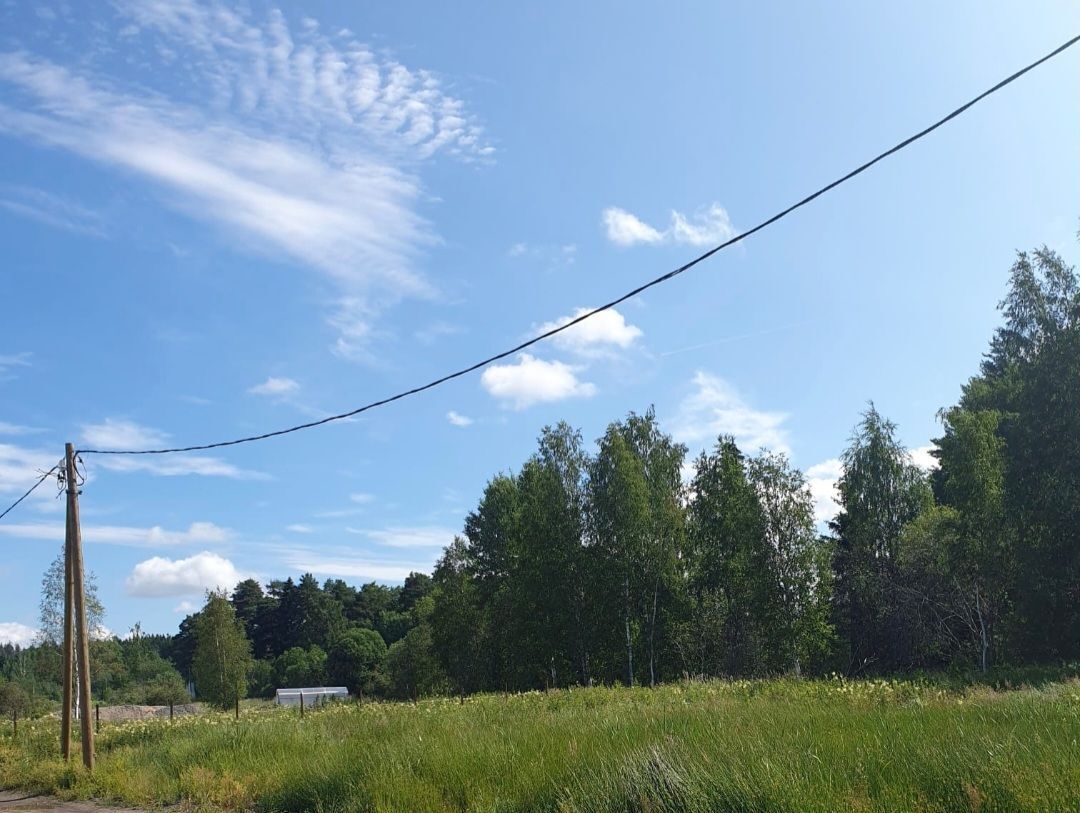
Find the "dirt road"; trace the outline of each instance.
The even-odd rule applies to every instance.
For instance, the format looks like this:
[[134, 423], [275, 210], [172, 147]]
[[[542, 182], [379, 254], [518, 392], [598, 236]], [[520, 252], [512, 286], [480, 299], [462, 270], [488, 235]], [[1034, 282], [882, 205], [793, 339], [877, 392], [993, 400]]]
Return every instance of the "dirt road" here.
[[0, 790], [0, 813], [38, 813], [42, 811], [51, 811], [51, 813], [140, 813], [129, 809], [110, 808], [82, 802], [63, 802], [48, 796], [31, 795], [25, 792]]

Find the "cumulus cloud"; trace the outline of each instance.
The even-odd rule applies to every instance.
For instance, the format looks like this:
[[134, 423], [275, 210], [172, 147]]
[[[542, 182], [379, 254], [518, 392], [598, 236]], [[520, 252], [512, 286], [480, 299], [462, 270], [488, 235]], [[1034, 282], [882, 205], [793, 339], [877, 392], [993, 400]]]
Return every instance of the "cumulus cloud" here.
[[140, 597], [167, 597], [199, 594], [209, 590], [230, 589], [245, 577], [228, 559], [207, 550], [187, 558], [173, 560], [162, 557], [155, 557], [136, 564], [125, 583], [129, 595]]
[[751, 454], [762, 448], [791, 455], [785, 424], [788, 417], [785, 413], [758, 410], [747, 403], [733, 386], [718, 376], [699, 371], [692, 380], [694, 391], [681, 402], [672, 425], [672, 433], [678, 440], [688, 443], [712, 443], [719, 435], [732, 435], [743, 450]]
[[0, 644], [10, 644], [22, 647], [27, 647], [35, 643], [39, 630], [18, 622], [0, 622]]
[[283, 377], [276, 377], [270, 376], [263, 383], [253, 386], [248, 389], [249, 394], [265, 396], [278, 397], [295, 393], [300, 387], [299, 383], [291, 378]]
[[[564, 350], [591, 357], [606, 355], [616, 349], [627, 349], [644, 334], [641, 329], [627, 322], [624, 316], [617, 310], [612, 308], [600, 312], [552, 337], [552, 343]], [[578, 308], [570, 315], [541, 325], [537, 332], [544, 333], [568, 323], [593, 309], [589, 308]]]
[[468, 427], [474, 423], [473, 419], [457, 412], [453, 410], [451, 410], [446, 413], [446, 418], [451, 425], [458, 427]]
[[598, 391], [593, 383], [580, 381], [576, 375], [576, 368], [559, 361], [544, 361], [522, 352], [512, 364], [489, 366], [482, 375], [481, 384], [487, 392], [504, 404], [519, 410], [537, 403], [558, 401], [574, 397], [591, 397]]
[[624, 246], [629, 246], [641, 243], [658, 243], [664, 241], [666, 235], [644, 222], [629, 212], [617, 207], [609, 207], [602, 212], [602, 219], [608, 239], [617, 245]]
[[819, 525], [823, 525], [834, 518], [839, 509], [838, 496], [836, 485], [843, 472], [842, 462], [837, 458], [832, 458], [813, 465], [805, 471], [808, 486], [813, 500], [815, 517]]
[[936, 445], [930, 444], [923, 446], [909, 449], [909, 454], [913, 463], [921, 469], [928, 472], [937, 469], [940, 464], [939, 460], [931, 453], [937, 449]]
[[726, 210], [717, 203], [713, 203], [688, 217], [677, 211], [671, 211], [669, 226], [662, 231], [650, 225], [631, 213], [618, 207], [609, 207], [603, 211], [602, 218], [608, 239], [614, 244], [625, 247], [640, 244], [672, 243], [702, 247], [716, 245], [735, 236], [736, 231]]

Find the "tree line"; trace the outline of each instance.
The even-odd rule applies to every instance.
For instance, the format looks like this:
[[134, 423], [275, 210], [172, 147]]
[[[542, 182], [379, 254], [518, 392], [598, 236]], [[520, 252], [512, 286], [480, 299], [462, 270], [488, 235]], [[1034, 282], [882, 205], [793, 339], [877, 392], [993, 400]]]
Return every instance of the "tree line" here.
[[1074, 270], [1047, 248], [1017, 255], [1000, 309], [1003, 317], [977, 373], [963, 387], [959, 403], [938, 412], [942, 433], [933, 443], [937, 465], [930, 473], [915, 466], [891, 422], [870, 405], [852, 431], [837, 488], [839, 511], [825, 529], [817, 526], [807, 478], [782, 453], [742, 449], [726, 435], [694, 459], [662, 429], [652, 408], [612, 422], [590, 449], [579, 431], [564, 422], [542, 429], [535, 452], [514, 472], [494, 475], [431, 574], [411, 574], [402, 586], [349, 585], [339, 579], [239, 583], [230, 595], [216, 594], [155, 650], [209, 697], [225, 704], [241, 694], [269, 695], [275, 686], [335, 683], [361, 694], [408, 698], [426, 694], [522, 690], [598, 683], [649, 684], [686, 677], [747, 677], [783, 674], [881, 674], [914, 670], [1054, 662], [1080, 657], [1080, 288]]

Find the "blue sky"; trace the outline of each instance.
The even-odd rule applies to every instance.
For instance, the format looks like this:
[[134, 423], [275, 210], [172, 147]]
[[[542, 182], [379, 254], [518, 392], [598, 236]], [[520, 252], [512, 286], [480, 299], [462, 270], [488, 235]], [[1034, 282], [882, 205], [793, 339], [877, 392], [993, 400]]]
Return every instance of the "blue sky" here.
[[[0, 327], [0, 496], [6, 504], [62, 454], [64, 441], [118, 448], [207, 442], [281, 427], [372, 401], [503, 348], [675, 266], [786, 205], [943, 114], [1080, 30], [1075, 4], [845, 4], [407, 4], [120, 2], [110, 4], [4, 3], [0, 10], [0, 231], [4, 309]], [[207, 588], [251, 574], [263, 580], [301, 573], [390, 582], [431, 566], [492, 474], [520, 467], [543, 424], [566, 418], [592, 443], [608, 421], [654, 404], [662, 424], [695, 452], [725, 431], [746, 447], [784, 450], [809, 474], [824, 515], [838, 455], [867, 400], [874, 399], [918, 456], [936, 432], [935, 410], [954, 401], [990, 338], [1013, 251], [1047, 243], [1075, 262], [1080, 175], [1078, 53], [1068, 52], [880, 167], [688, 274], [509, 362], [349, 422], [218, 453], [157, 458], [90, 458], [82, 505], [87, 566], [96, 573], [109, 629], [171, 631]], [[61, 546], [62, 503], [45, 487], [0, 524], [0, 639], [25, 640], [36, 625], [39, 578]]]

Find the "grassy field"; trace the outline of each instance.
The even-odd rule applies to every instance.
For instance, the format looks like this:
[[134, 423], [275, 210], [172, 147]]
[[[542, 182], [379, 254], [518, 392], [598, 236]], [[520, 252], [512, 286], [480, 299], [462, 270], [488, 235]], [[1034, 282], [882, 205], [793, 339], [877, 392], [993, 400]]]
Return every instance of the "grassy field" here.
[[93, 776], [56, 758], [58, 723], [52, 718], [21, 724], [14, 738], [9, 723], [0, 741], [0, 786], [46, 790], [68, 798], [97, 798], [140, 807], [181, 803], [187, 808], [277, 811], [615, 811], [980, 811], [1080, 811], [1080, 681], [1071, 680], [1009, 691], [974, 688], [954, 690], [910, 682], [784, 681], [691, 683], [648, 689], [597, 688], [509, 696], [493, 695], [405, 704], [337, 705], [298, 718], [297, 710], [248, 707], [237, 724], [229, 714], [117, 724], [104, 728], [99, 739], [99, 765]]

